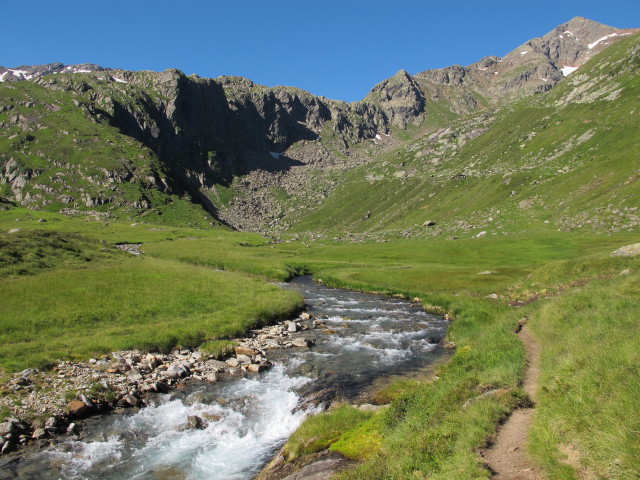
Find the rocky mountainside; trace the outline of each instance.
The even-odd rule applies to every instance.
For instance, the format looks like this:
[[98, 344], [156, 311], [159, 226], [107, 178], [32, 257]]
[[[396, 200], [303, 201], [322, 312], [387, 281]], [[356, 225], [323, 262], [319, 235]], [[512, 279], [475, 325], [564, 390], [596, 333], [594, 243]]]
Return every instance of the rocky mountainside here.
[[546, 91], [598, 53], [616, 41], [638, 31], [637, 29], [617, 29], [580, 17], [576, 17], [540, 38], [532, 39], [503, 57], [488, 56], [469, 66], [454, 65], [446, 68], [423, 71], [412, 76], [403, 71], [375, 86], [364, 101], [380, 106], [394, 124], [401, 126], [417, 121], [430, 113], [427, 103], [445, 99], [453, 112], [458, 114], [471, 112], [489, 105], [498, 105], [507, 101]]
[[472, 129], [459, 134], [456, 141], [475, 138], [487, 129], [494, 110], [507, 102], [547, 90], [608, 45], [633, 33], [576, 18], [538, 39], [532, 40], [502, 58], [488, 57], [468, 67], [455, 66], [411, 75], [404, 70], [375, 86], [363, 101], [350, 104], [315, 96], [294, 87], [265, 87], [239, 77], [202, 78], [172, 70], [161, 72], [132, 72], [89, 65], [53, 64], [0, 70], [0, 198], [36, 209], [47, 209], [135, 218], [152, 212], [170, 221], [206, 222], [199, 205], [210, 215], [237, 228], [258, 231], [282, 231], [291, 210], [313, 209], [325, 202], [344, 181], [344, 174], [421, 135], [448, 136], [449, 126], [460, 119]]
[[63, 63], [51, 63], [51, 64], [32, 66], [23, 66], [11, 68], [7, 68], [0, 66], [0, 82], [11, 81], [31, 80], [37, 78], [47, 75], [65, 73], [86, 73], [111, 70], [94, 64], [63, 65]]
[[637, 131], [640, 112], [640, 66], [638, 62], [640, 35], [627, 36], [593, 58], [547, 92], [527, 97], [494, 110], [489, 109], [459, 118], [379, 155], [364, 167], [354, 168], [341, 178], [341, 183], [322, 204], [302, 209], [294, 207], [302, 198], [291, 199], [291, 207], [280, 223], [291, 226], [293, 232], [308, 236], [364, 238], [368, 236], [380, 239], [390, 234], [410, 237], [423, 236], [505, 235], [530, 228], [595, 232], [628, 230], [640, 226], [640, 199], [637, 195], [640, 163], [635, 153], [640, 147]]

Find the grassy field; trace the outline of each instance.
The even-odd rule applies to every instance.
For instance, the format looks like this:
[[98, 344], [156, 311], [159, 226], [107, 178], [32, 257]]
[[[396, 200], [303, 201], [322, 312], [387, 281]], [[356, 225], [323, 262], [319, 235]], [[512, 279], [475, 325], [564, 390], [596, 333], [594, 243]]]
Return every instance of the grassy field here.
[[[112, 247], [117, 242], [161, 241], [171, 243], [174, 238], [190, 237], [198, 231], [113, 224], [68, 218], [57, 214], [32, 214], [21, 209], [0, 213], [0, 223], [3, 232], [19, 224], [20, 232], [0, 234], [0, 368], [13, 372], [29, 367], [45, 368], [62, 359], [85, 359], [115, 350], [131, 348], [165, 351], [176, 346], [194, 347], [211, 340], [236, 336], [255, 326], [288, 316], [303, 305], [300, 297], [240, 272], [218, 271], [208, 267], [147, 256], [136, 257]], [[211, 230], [222, 249], [254, 237], [241, 235], [231, 239], [227, 230]]]
[[210, 339], [231, 337], [276, 318], [286, 318], [303, 305], [297, 295], [242, 275], [154, 259], [128, 259], [116, 265], [103, 265], [90, 268], [62, 269], [20, 278], [12, 278], [1, 282], [3, 308], [0, 314], [0, 366], [10, 370], [18, 370], [29, 367], [45, 367], [62, 358], [83, 359], [115, 350], [137, 348], [153, 351], [166, 351], [177, 345], [195, 347]]
[[[640, 386], [638, 342], [640, 334], [637, 312], [637, 302], [640, 297], [640, 277], [635, 273], [598, 281], [549, 302], [540, 309], [531, 327], [543, 345], [541, 391], [532, 437], [532, 450], [551, 478], [576, 480], [581, 478], [626, 479], [636, 478], [640, 469], [640, 411], [637, 400], [640, 395]], [[627, 259], [626, 266], [637, 272], [640, 262]]]
[[[627, 478], [640, 464], [633, 438], [639, 426], [626, 417], [635, 418], [638, 332], [634, 322], [640, 260], [608, 255], [619, 246], [637, 242], [636, 232], [596, 235], [541, 230], [506, 236], [458, 239], [400, 240], [385, 243], [295, 242], [274, 244], [257, 235], [241, 234], [217, 227], [204, 230], [79, 219], [15, 209], [0, 213], [0, 230], [5, 232], [19, 224], [20, 232], [1, 234], [0, 279], [1, 313], [0, 366], [7, 371], [50, 364], [58, 359], [81, 359], [119, 348], [167, 349], [177, 345], [195, 345], [236, 334], [255, 325], [289, 313], [300, 306], [300, 299], [264, 282], [307, 271], [331, 285], [420, 297], [427, 308], [437, 307], [454, 318], [447, 337], [458, 345], [451, 362], [438, 368], [437, 381], [402, 385], [388, 409], [376, 414], [363, 414], [344, 407], [308, 421], [287, 446], [291, 460], [326, 447], [363, 462], [358, 468], [342, 474], [342, 478], [419, 478], [442, 479], [488, 478], [476, 452], [495, 431], [497, 424], [515, 407], [529, 403], [520, 386], [524, 370], [524, 350], [513, 331], [518, 319], [527, 314], [543, 348], [543, 389], [530, 450], [552, 478]], [[142, 243], [143, 256], [137, 258], [112, 248], [118, 242]], [[507, 305], [512, 299], [529, 302], [519, 309]], [[499, 296], [498, 301], [484, 298], [492, 292]], [[211, 346], [229, 348], [224, 341]]]

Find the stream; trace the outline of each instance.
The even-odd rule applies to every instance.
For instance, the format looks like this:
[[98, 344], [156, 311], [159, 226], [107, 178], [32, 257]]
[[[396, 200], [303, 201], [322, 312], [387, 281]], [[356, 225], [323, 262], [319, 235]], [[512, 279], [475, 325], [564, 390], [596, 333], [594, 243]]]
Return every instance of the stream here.
[[[275, 366], [265, 373], [238, 375], [215, 383], [195, 382], [182, 389], [148, 398], [148, 406], [140, 410], [94, 417], [84, 421], [81, 435], [59, 437], [60, 443], [43, 451], [28, 453], [0, 472], [6, 478], [109, 480], [133, 479], [146, 480], [251, 479], [260, 471], [308, 415], [320, 412], [333, 401], [338, 400], [354, 403], [364, 401], [375, 383], [393, 376], [418, 374], [448, 354], [438, 343], [445, 335], [448, 324], [442, 317], [429, 314], [406, 300], [331, 288], [315, 283], [308, 277], [299, 277], [281, 287], [301, 292], [313, 318], [322, 319], [327, 327], [301, 332], [316, 339], [316, 344], [309, 348], [294, 348], [269, 351], [269, 358]], [[201, 429], [187, 428], [187, 418], [194, 415], [206, 420], [206, 427]]]

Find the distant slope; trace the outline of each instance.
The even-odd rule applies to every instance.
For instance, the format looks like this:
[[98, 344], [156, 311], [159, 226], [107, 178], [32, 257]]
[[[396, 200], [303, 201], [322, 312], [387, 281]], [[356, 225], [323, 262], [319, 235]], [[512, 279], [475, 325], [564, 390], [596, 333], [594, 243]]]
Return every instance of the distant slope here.
[[9, 82], [35, 79], [46, 75], [66, 73], [85, 73], [112, 70], [93, 64], [88, 64], [66, 65], [58, 62], [44, 65], [28, 66], [22, 66], [10, 68], [0, 67], [0, 82]]
[[[435, 132], [388, 153], [365, 167], [353, 170], [337, 190], [312, 213], [292, 214], [289, 220], [296, 232], [312, 231], [322, 235], [341, 235], [348, 232], [376, 235], [389, 231], [408, 236], [436, 235], [444, 232], [500, 234], [533, 225], [543, 228], [613, 231], [631, 228], [640, 224], [639, 150], [640, 84], [640, 35], [625, 38], [596, 56], [552, 90], [507, 106], [494, 114], [462, 118]], [[429, 227], [424, 222], [436, 222]]]
[[470, 113], [489, 104], [495, 105], [548, 90], [570, 73], [608, 46], [626, 36], [638, 31], [637, 29], [619, 29], [601, 24], [581, 17], [576, 17], [541, 37], [530, 40], [502, 58], [494, 56], [486, 57], [475, 63], [466, 67], [455, 65], [441, 69], [426, 70], [413, 76], [403, 71], [375, 86], [364, 100], [382, 108], [393, 124], [403, 127], [430, 114], [430, 103], [444, 103], [452, 113]]

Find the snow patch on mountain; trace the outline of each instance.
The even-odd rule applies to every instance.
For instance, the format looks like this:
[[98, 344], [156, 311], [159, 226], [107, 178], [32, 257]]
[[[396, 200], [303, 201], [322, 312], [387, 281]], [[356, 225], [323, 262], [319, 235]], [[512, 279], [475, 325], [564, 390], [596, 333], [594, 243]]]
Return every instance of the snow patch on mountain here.
[[564, 66], [561, 70], [563, 74], [565, 77], [572, 73], [576, 70], [578, 69], [578, 67], [568, 66]]
[[592, 43], [588, 44], [588, 48], [591, 49], [595, 48], [598, 44], [610, 38], [618, 36], [618, 33], [611, 33], [613, 34], [606, 35], [604, 36]]

